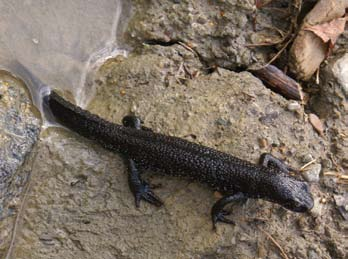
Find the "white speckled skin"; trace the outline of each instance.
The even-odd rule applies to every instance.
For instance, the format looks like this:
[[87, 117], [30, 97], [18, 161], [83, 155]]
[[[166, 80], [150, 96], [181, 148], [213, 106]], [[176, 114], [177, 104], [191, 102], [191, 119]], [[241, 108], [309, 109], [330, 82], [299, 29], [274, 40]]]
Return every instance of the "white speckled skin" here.
[[175, 137], [168, 136], [150, 131], [143, 131], [111, 123], [68, 102], [62, 98], [53, 91], [46, 100], [53, 114], [60, 123], [83, 136], [98, 142], [107, 149], [118, 152], [135, 161], [138, 165], [163, 171], [164, 173], [176, 176], [185, 176], [209, 185], [225, 194], [240, 192], [251, 198], [260, 198], [278, 203], [288, 209], [298, 212], [305, 212], [313, 207], [313, 200], [306, 183], [296, 179], [277, 169], [253, 164], [222, 152]]

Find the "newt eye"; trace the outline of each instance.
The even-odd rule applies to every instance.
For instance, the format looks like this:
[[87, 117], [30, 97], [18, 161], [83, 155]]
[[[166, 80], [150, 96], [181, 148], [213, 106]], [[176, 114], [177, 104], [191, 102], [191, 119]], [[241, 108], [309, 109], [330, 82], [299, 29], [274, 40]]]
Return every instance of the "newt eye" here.
[[141, 121], [138, 117], [130, 115], [125, 116], [122, 120], [122, 124], [126, 127], [129, 127], [139, 129], [141, 126]]

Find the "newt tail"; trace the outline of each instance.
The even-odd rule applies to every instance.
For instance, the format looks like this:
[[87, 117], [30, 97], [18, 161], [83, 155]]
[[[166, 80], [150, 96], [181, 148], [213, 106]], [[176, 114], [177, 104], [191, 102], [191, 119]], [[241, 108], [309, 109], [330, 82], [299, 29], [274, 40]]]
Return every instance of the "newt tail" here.
[[138, 207], [141, 199], [158, 206], [162, 204], [161, 200], [152, 192], [150, 185], [141, 179], [139, 168], [149, 168], [158, 170], [162, 173], [177, 176], [185, 176], [209, 185], [214, 189], [222, 193], [224, 197], [217, 201], [212, 208], [211, 214], [214, 227], [216, 222], [235, 223], [230, 219], [226, 218], [227, 213], [223, 208], [229, 203], [250, 198], [259, 198], [277, 203], [292, 211], [299, 212], [305, 212], [313, 208], [313, 198], [306, 183], [289, 175], [290, 168], [281, 161], [268, 154], [262, 155], [261, 160], [262, 164], [256, 165], [220, 151], [179, 138], [156, 133], [142, 126], [139, 118], [132, 116], [126, 116], [123, 120], [123, 125], [112, 123], [76, 106], [62, 98], [53, 90], [44, 100], [47, 105], [59, 123], [85, 137], [98, 142], [106, 149], [120, 153], [125, 157], [129, 168], [129, 185]]

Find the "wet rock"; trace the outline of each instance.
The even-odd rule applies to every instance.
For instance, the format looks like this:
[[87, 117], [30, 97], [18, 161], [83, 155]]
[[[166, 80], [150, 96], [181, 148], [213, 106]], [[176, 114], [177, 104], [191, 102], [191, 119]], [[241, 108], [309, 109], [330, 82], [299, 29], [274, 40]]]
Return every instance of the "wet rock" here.
[[320, 178], [320, 173], [322, 168], [321, 164], [314, 164], [310, 166], [302, 173], [302, 174], [304, 178], [307, 182], [319, 182]]
[[26, 185], [30, 171], [20, 169], [37, 140], [40, 132], [41, 122], [36, 115], [38, 114], [32, 104], [28, 93], [23, 84], [17, 79], [4, 71], [0, 71], [0, 258], [3, 251], [8, 245], [12, 232], [14, 220], [21, 203], [19, 198]]

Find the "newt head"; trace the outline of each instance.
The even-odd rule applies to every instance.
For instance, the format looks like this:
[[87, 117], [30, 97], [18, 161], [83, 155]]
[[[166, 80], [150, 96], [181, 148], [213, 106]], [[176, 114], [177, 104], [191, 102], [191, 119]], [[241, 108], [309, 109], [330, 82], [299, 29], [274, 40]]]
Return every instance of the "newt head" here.
[[276, 193], [272, 195], [274, 199], [274, 201], [286, 208], [292, 211], [297, 212], [306, 212], [312, 209], [314, 205], [314, 201], [307, 183], [286, 175], [280, 175], [276, 182], [275, 191]]

